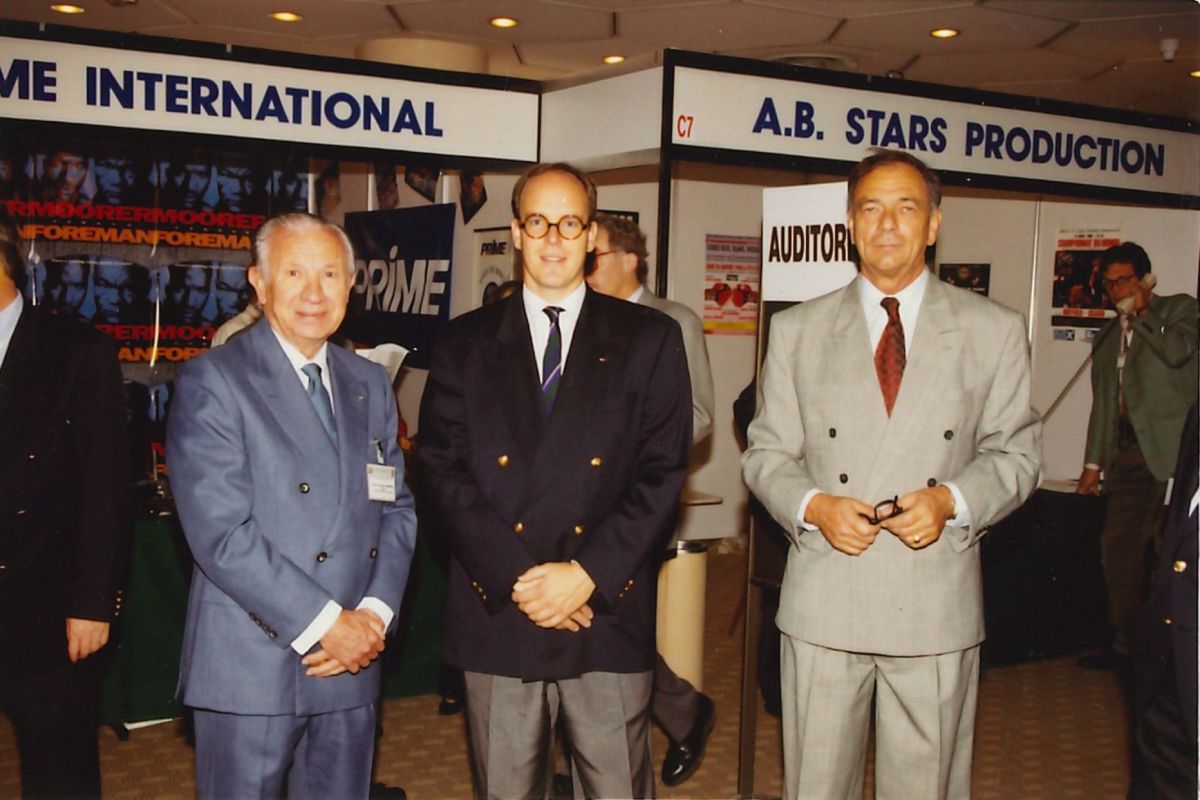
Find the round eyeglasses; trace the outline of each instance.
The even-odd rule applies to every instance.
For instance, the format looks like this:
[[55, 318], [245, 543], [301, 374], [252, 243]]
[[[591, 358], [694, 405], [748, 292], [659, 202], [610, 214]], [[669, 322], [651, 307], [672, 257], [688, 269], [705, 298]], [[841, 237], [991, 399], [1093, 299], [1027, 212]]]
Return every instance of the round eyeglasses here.
[[523, 220], [520, 227], [528, 237], [535, 239], [541, 239], [547, 236], [552, 228], [556, 229], [559, 237], [565, 240], [574, 240], [580, 237], [589, 224], [574, 215], [565, 216], [553, 223], [540, 214], [532, 214]]

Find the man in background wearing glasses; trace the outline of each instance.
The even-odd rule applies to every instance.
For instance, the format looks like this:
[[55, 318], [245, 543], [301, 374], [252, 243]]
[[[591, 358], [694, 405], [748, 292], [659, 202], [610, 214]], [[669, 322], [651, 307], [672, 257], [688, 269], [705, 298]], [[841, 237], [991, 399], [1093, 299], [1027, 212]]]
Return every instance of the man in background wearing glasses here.
[[562, 722], [572, 744], [577, 777], [587, 797], [652, 797], [655, 789], [649, 747], [649, 705], [655, 656], [655, 572], [685, 477], [691, 441], [691, 392], [679, 325], [651, 309], [591, 292], [584, 282], [584, 264], [596, 241], [596, 189], [588, 176], [567, 164], [543, 164], [529, 169], [514, 186], [512, 236], [522, 260], [523, 291], [451, 321], [439, 337], [422, 402], [419, 434], [423, 469], [436, 515], [433, 525], [447, 536], [452, 550], [444, 639], [445, 659], [464, 671], [471, 754], [481, 798], [545, 797], [554, 724]]
[[875, 782], [878, 797], [938, 799], [969, 797], [980, 642], [984, 635], [978, 541], [987, 527], [1018, 507], [1036, 486], [1040, 462], [1040, 420], [1030, 405], [1030, 361], [1022, 316], [981, 296], [932, 279], [924, 258], [940, 232], [940, 179], [919, 160], [901, 151], [876, 150], [850, 171], [847, 222], [859, 256], [859, 275], [845, 288], [777, 314], [772, 321], [757, 415], [749, 428], [743, 470], [747, 484], [792, 539], [780, 596], [785, 798], [861, 798], [870, 710], [874, 699], [876, 743]]
[[1108, 597], [1112, 642], [1110, 650], [1080, 659], [1080, 666], [1091, 669], [1111, 669], [1128, 658], [1128, 630], [1135, 610], [1146, 595], [1155, 542], [1160, 542], [1166, 482], [1172, 475], [1186, 417], [1197, 396], [1197, 300], [1184, 294], [1162, 297], [1152, 294], [1151, 262], [1143, 247], [1127, 241], [1108, 249], [1100, 256], [1104, 289], [1119, 315], [1098, 333], [1093, 345], [1092, 381], [1093, 403], [1089, 423], [1084, 467], [1077, 488], [1078, 494], [1099, 493], [1102, 471], [1108, 500], [1100, 544]]

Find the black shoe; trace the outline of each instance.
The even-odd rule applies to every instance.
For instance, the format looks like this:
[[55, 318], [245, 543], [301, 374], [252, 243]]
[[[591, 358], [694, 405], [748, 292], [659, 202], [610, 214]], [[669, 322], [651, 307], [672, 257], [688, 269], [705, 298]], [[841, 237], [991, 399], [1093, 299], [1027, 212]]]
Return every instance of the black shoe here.
[[439, 704], [438, 711], [439, 715], [446, 716], [454, 715], [460, 712], [464, 706], [461, 698], [449, 696], [443, 696]]
[[1113, 650], [1109, 649], [1105, 649], [1097, 653], [1081, 657], [1077, 661], [1079, 667], [1089, 670], [1100, 671], [1106, 671], [1115, 669], [1119, 664], [1119, 658]]
[[706, 744], [715, 722], [715, 707], [711, 699], [701, 693], [698, 713], [692, 728], [682, 742], [671, 740], [662, 767], [662, 782], [669, 787], [674, 787], [684, 782], [693, 775], [700, 765], [703, 757]]
[[379, 782], [373, 782], [370, 787], [369, 792], [369, 800], [406, 800], [407, 794], [403, 788], [390, 786]]

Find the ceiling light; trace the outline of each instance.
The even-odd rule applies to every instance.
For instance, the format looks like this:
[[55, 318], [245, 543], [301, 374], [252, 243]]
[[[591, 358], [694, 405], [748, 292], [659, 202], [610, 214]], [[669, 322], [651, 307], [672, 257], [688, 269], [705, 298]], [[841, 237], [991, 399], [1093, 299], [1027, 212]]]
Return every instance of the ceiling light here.
[[279, 22], [290, 23], [302, 21], [303, 17], [295, 12], [287, 11], [277, 11], [271, 13], [269, 16]]
[[53, 11], [64, 14], [72, 15], [85, 13], [85, 8], [77, 5], [69, 4], [54, 4], [50, 6]]
[[602, 61], [606, 64], [617, 64], [623, 62], [625, 59], [624, 55], [614, 54], [612, 55], [608, 55], [603, 57]]
[[952, 28], [938, 28], [930, 31], [930, 36], [940, 39], [948, 39], [953, 38], [959, 35], [960, 31]]
[[494, 17], [489, 20], [490, 24], [494, 27], [505, 29], [516, 27], [519, 23], [516, 19], [509, 17]]
[[1189, 73], [1190, 77], [1196, 78], [1200, 78], [1200, 69], [1196, 69], [1198, 70], [1193, 70]]

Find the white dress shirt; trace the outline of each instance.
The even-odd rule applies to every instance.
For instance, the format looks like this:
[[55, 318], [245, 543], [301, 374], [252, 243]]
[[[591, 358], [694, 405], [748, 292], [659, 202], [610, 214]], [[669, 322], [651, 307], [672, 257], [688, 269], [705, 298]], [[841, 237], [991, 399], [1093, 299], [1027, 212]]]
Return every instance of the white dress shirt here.
[[581, 282], [579, 286], [567, 296], [556, 302], [548, 302], [537, 295], [526, 286], [522, 289], [524, 306], [532, 340], [539, 381], [542, 375], [544, 351], [549, 338], [550, 326], [550, 319], [543, 309], [548, 306], [556, 306], [562, 309], [559, 316], [559, 324], [562, 341], [562, 365], [564, 375], [567, 368], [569, 351], [586, 292], [586, 284]]
[[19, 291], [13, 301], [0, 311], [0, 367], [2, 367], [12, 338], [23, 307], [23, 299]]

